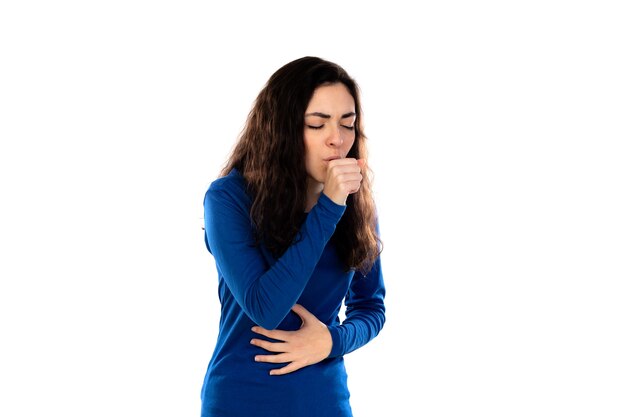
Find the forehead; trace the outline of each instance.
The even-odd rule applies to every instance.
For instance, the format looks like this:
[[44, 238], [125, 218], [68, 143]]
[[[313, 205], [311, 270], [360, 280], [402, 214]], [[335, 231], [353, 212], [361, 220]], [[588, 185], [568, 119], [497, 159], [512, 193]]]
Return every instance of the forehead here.
[[316, 88], [308, 105], [307, 112], [341, 113], [342, 114], [355, 111], [355, 106], [354, 99], [345, 85], [341, 83], [334, 83], [336, 84], [324, 85]]

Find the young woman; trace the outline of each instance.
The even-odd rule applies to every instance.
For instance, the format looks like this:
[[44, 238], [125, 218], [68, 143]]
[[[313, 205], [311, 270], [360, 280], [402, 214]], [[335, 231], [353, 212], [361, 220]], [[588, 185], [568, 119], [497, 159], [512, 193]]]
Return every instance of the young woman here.
[[[303, 57], [287, 64], [273, 74], [258, 96], [239, 139], [220, 177], [211, 184], [205, 196], [205, 243], [216, 262], [221, 312], [218, 339], [207, 371], [201, 393], [203, 417], [265, 417], [352, 416], [343, 355], [363, 346], [378, 334], [385, 321], [385, 290], [379, 257], [381, 249], [375, 208], [365, 162], [366, 146], [362, 125], [358, 86], [341, 66], [315, 57]], [[345, 302], [345, 320], [339, 321], [341, 302]]]

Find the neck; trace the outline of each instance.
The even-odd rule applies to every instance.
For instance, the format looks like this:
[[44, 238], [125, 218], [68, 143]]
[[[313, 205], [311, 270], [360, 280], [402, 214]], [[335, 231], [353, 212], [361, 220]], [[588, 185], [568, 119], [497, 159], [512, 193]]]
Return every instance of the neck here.
[[305, 212], [309, 212], [317, 202], [322, 191], [324, 187], [324, 183], [320, 183], [309, 177], [307, 181], [307, 198]]

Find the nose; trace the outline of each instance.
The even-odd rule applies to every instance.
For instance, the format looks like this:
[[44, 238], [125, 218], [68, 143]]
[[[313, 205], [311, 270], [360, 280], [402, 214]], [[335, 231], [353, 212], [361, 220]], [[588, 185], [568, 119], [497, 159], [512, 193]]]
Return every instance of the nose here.
[[343, 143], [343, 137], [340, 126], [338, 126], [333, 129], [331, 129], [327, 142], [329, 146], [336, 147], [340, 147]]

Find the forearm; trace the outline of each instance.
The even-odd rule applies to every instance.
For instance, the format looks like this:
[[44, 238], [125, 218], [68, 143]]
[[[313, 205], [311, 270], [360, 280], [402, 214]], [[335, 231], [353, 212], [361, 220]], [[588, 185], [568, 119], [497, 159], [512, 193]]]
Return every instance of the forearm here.
[[333, 344], [329, 357], [335, 357], [344, 355], [353, 351], [363, 346], [377, 336], [383, 327], [385, 322], [385, 313], [384, 304], [377, 307], [354, 313], [339, 325], [329, 326]]
[[222, 204], [223, 196], [215, 201], [216, 197], [209, 196], [206, 231], [208, 244], [218, 266], [219, 271], [239, 304], [252, 321], [265, 328], [272, 329], [279, 325], [299, 298], [313, 271], [345, 208], [337, 205], [325, 196], [321, 196], [317, 204], [310, 212], [301, 229], [299, 238], [291, 245], [279, 259], [274, 262], [271, 256], [263, 256], [261, 247], [254, 247], [254, 237], [250, 229], [249, 219], [241, 215], [232, 219], [234, 207]]
[[331, 357], [342, 356], [361, 347], [376, 337], [383, 328], [386, 318], [386, 310], [384, 302], [386, 291], [381, 270], [380, 259], [378, 259], [366, 277], [356, 273], [346, 299], [346, 307], [345, 320], [339, 325], [330, 325], [329, 329], [333, 341], [333, 345], [330, 355]]

